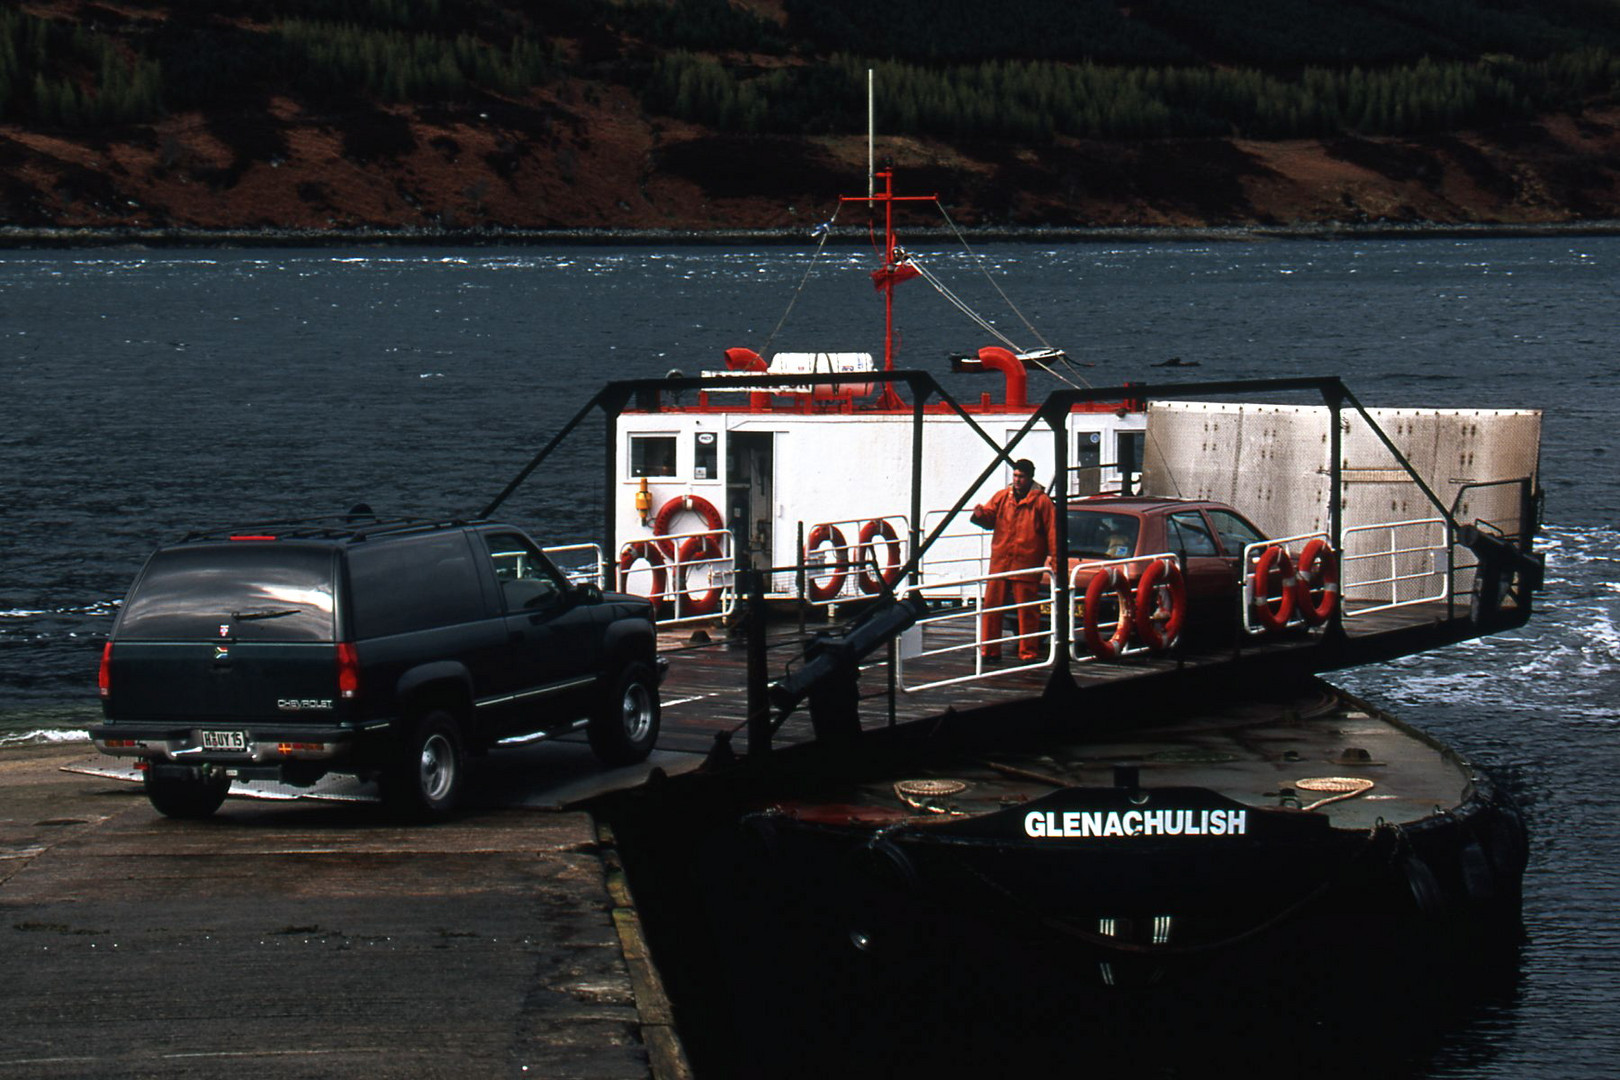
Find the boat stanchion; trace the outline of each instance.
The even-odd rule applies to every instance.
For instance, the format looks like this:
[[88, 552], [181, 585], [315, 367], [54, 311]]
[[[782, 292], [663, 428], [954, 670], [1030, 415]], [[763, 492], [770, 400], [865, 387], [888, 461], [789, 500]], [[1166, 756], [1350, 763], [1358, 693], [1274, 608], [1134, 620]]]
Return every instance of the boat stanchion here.
[[768, 693], [768, 679], [766, 655], [766, 628], [763, 574], [758, 569], [749, 568], [737, 570], [737, 582], [746, 599], [747, 655], [746, 668], [748, 757], [758, 760], [770, 752], [773, 729], [771, 702]]

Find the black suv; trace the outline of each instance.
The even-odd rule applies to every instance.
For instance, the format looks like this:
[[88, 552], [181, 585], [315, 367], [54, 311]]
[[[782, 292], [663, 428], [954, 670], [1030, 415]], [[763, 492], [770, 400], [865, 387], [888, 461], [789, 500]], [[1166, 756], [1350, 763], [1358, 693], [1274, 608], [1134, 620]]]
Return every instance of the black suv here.
[[156, 809], [172, 817], [205, 817], [220, 807], [233, 777], [309, 786], [331, 771], [378, 779], [386, 803], [414, 817], [444, 815], [454, 806], [463, 784], [465, 755], [585, 728], [595, 753], [610, 765], [645, 759], [658, 736], [660, 673], [649, 601], [570, 583], [534, 541], [514, 527], [487, 522], [348, 522], [340, 524], [287, 523], [192, 535], [153, 554], [136, 579], [103, 650], [99, 681], [105, 722], [90, 733], [101, 752], [144, 759], [146, 792]]

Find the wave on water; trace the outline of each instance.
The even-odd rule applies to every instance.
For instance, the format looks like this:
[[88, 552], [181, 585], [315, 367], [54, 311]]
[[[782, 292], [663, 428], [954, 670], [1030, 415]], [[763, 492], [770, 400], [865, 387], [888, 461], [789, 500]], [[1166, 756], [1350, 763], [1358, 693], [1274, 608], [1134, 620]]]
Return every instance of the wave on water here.
[[87, 730], [37, 729], [13, 733], [0, 733], [0, 748], [25, 745], [64, 744], [89, 742]]
[[1457, 709], [1490, 709], [1518, 715], [1534, 714], [1569, 724], [1620, 725], [1620, 592], [1613, 585], [1620, 549], [1620, 531], [1607, 527], [1571, 527], [1545, 526], [1537, 548], [1546, 554], [1547, 576], [1529, 623], [1518, 629], [1468, 641], [1436, 651], [1404, 657], [1335, 679], [1392, 704], [1425, 707], [1438, 704]]

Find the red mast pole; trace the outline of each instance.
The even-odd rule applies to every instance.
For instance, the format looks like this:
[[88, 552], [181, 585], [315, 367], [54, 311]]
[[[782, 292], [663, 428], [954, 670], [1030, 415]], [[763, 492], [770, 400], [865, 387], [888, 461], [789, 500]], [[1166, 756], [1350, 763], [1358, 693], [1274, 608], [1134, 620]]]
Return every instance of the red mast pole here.
[[[938, 201], [938, 195], [920, 196], [900, 196], [893, 192], [893, 169], [885, 169], [875, 174], [883, 180], [883, 191], [867, 196], [841, 197], [841, 202], [866, 201], [869, 207], [874, 200], [883, 203], [885, 216], [883, 268], [873, 275], [878, 287], [884, 293], [885, 309], [884, 371], [894, 371], [896, 351], [893, 322], [894, 314], [894, 288], [899, 282], [917, 274], [914, 268], [907, 274], [902, 274], [897, 257], [898, 249], [893, 219], [894, 203], [898, 201]], [[885, 384], [879, 404], [881, 408], [898, 409], [904, 406], [891, 384]]]

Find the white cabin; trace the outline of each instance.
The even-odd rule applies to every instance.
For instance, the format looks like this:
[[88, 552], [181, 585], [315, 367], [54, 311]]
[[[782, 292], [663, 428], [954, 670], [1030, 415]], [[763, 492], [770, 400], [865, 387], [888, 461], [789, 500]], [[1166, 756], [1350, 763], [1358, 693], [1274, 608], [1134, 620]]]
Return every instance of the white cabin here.
[[[912, 520], [914, 409], [873, 382], [816, 383], [816, 374], [856, 375], [877, 370], [872, 356], [860, 353], [780, 354], [767, 366], [747, 350], [729, 350], [727, 372], [704, 372], [705, 379], [734, 381], [738, 386], [661, 396], [617, 417], [614, 470], [618, 494], [612, 514], [621, 587], [674, 601], [683, 581], [690, 597], [697, 562], [774, 568], [772, 595], [797, 595], [795, 568], [802, 560], [821, 571], [817, 600], [832, 601], [877, 591], [869, 574], [863, 590], [857, 565], [865, 558], [883, 568], [904, 563], [914, 537], [931, 533], [971, 488], [964, 509], [928, 553], [924, 571], [938, 577], [968, 572], [983, 556], [988, 535], [965, 520], [975, 504], [1010, 482], [1010, 467], [985, 440], [1011, 446], [1036, 409], [1025, 401], [1021, 362], [1004, 349], [985, 349], [986, 365], [1004, 372], [1005, 392], [956, 409], [931, 400], [921, 417], [919, 522]], [[1145, 421], [1139, 402], [1070, 412], [1066, 432], [1070, 495], [1131, 489], [1141, 473]], [[1035, 462], [1037, 483], [1054, 488], [1052, 430], [1039, 421], [1009, 454]], [[763, 387], [748, 382], [748, 375], [806, 375], [804, 383]], [[661, 558], [664, 572], [655, 582], [654, 566]], [[700, 538], [711, 533], [718, 547], [710, 547]]]

